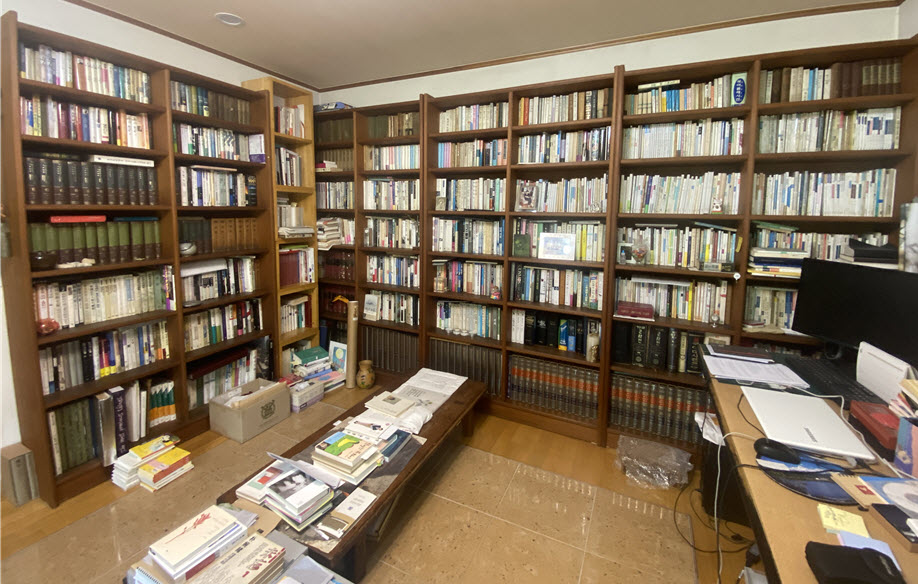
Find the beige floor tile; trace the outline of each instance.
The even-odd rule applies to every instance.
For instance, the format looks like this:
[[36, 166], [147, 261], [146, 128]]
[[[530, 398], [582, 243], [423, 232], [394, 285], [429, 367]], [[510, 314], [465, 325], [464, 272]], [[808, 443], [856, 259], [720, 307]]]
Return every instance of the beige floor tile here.
[[[35, 545], [38, 561], [33, 565], [27, 567], [25, 574], [32, 577], [22, 581], [29, 582], [57, 582], [63, 577], [68, 581], [79, 582], [90, 582], [99, 577], [121, 561], [117, 551], [116, 526], [108, 508], [104, 508], [43, 539]], [[7, 583], [6, 573], [2, 582]]]
[[360, 581], [360, 584], [422, 584], [425, 580], [417, 580], [403, 571], [399, 570], [388, 564], [380, 561], [368, 567], [367, 575]]
[[475, 584], [483, 582], [496, 583], [577, 584], [584, 552], [549, 538], [500, 520], [494, 520], [481, 536], [481, 543], [476, 553], [468, 555], [469, 567], [457, 582]]
[[521, 465], [513, 477], [495, 513], [497, 517], [561, 541], [583, 550], [589, 528], [591, 514], [596, 488], [586, 483], [526, 465]]
[[375, 558], [426, 583], [454, 582], [468, 567], [468, 559], [475, 554], [483, 534], [487, 532], [493, 519], [477, 511], [422, 491], [410, 488], [405, 494], [402, 520], [385, 537]]
[[580, 584], [606, 584], [631, 582], [643, 584], [670, 584], [678, 582], [691, 582], [691, 579], [679, 580], [669, 580], [655, 572], [637, 568], [630, 565], [625, 565], [588, 553], [585, 556], [580, 580]]
[[[695, 576], [694, 552], [679, 535], [674, 525], [673, 511], [664, 507], [603, 489], [598, 489], [586, 551], [612, 561], [622, 566], [655, 573], [660, 576], [673, 578], [669, 581], [691, 581]], [[676, 512], [676, 520], [682, 533], [689, 537], [691, 533], [691, 520], [684, 514]]]
[[494, 513], [520, 463], [503, 457], [472, 448], [461, 446], [444, 455], [432, 473], [419, 485], [424, 489], [451, 500], [490, 514]]
[[134, 564], [140, 561], [147, 554], [147, 550], [145, 549], [122, 561], [119, 565], [115, 566], [107, 572], [91, 581], [91, 584], [122, 584], [125, 576], [129, 568]]

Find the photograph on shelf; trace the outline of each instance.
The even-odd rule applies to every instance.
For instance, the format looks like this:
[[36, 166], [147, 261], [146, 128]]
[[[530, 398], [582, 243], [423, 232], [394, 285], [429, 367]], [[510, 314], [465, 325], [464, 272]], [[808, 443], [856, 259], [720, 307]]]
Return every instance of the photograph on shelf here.
[[370, 321], [375, 321], [379, 320], [379, 297], [372, 294], [366, 294], [364, 300], [364, 319]]
[[627, 242], [619, 242], [617, 249], [618, 264], [635, 264], [637, 263], [632, 253], [633, 243]]
[[540, 259], [563, 260], [575, 260], [575, 254], [576, 235], [572, 233], [551, 233], [545, 232], [540, 234], [538, 246], [538, 256]]
[[525, 182], [519, 185], [516, 207], [516, 211], [536, 211], [535, 188], [533, 184]]
[[348, 348], [346, 344], [334, 341], [329, 341], [329, 345], [328, 352], [330, 356], [332, 366], [336, 369], [342, 372], [342, 374], [346, 374], [346, 365]]

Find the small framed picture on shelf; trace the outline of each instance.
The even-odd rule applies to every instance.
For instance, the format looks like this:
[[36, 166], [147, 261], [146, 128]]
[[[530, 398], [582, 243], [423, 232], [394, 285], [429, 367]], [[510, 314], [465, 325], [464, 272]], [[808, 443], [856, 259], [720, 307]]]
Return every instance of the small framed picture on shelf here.
[[632, 253], [633, 244], [629, 242], [619, 242], [617, 249], [617, 264], [635, 264], [636, 261]]
[[572, 233], [543, 233], [539, 235], [538, 248], [538, 258], [542, 259], [561, 260], [575, 260], [575, 251], [576, 235]]
[[344, 374], [346, 374], [347, 353], [348, 349], [347, 345], [334, 341], [329, 341], [329, 348], [328, 352], [330, 357], [333, 368], [340, 371]]
[[535, 185], [527, 181], [522, 181], [519, 185], [517, 194], [516, 211], [536, 211], [536, 206]]
[[435, 210], [439, 211], [443, 211], [447, 210], [447, 197], [443, 196], [437, 196], [435, 200]]
[[368, 321], [375, 321], [379, 320], [379, 297], [373, 294], [367, 293], [364, 298], [364, 319]]

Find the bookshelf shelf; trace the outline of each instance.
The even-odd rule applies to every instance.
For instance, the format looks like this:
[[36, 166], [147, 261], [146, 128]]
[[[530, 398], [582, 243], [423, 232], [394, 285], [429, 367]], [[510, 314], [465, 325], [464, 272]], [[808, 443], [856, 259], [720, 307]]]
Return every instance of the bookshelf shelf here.
[[286, 286], [279, 289], [279, 296], [284, 296], [304, 292], [310, 291], [316, 289], [318, 283], [300, 283], [292, 285]]
[[747, 273], [743, 275], [747, 281], [755, 282], [770, 283], [774, 285], [783, 284], [795, 284], [800, 281], [798, 277], [787, 277], [775, 276], [755, 275]]
[[179, 258], [179, 263], [185, 264], [203, 260], [219, 258], [225, 258], [239, 256], [256, 256], [266, 254], [269, 250], [266, 248], [249, 248], [251, 249], [226, 250], [188, 256], [183, 256]]
[[516, 125], [511, 128], [514, 135], [523, 135], [532, 134], [573, 131], [608, 126], [612, 124], [613, 120], [608, 116], [603, 118], [595, 118], [583, 120], [576, 120], [564, 122], [536, 124]]
[[325, 171], [317, 171], [315, 172], [316, 180], [325, 180], [348, 179], [353, 179], [354, 175], [354, 170]]
[[117, 155], [158, 160], [167, 157], [166, 151], [155, 148], [148, 149], [80, 141], [61, 138], [55, 138], [40, 136], [21, 135], [22, 147], [29, 149], [51, 149], [72, 152]]
[[427, 138], [439, 142], [457, 142], [475, 140], [486, 140], [506, 138], [508, 134], [508, 127], [501, 127], [499, 128], [468, 130], [449, 132], [441, 132], [429, 134]]
[[428, 211], [431, 216], [446, 217], [471, 217], [494, 218], [500, 218], [506, 216], [503, 211], [471, 210], [456, 210], [452, 211], [438, 210]]
[[658, 327], [667, 327], [676, 328], [682, 330], [702, 333], [725, 334], [732, 334], [732, 326], [726, 325], [715, 326], [710, 324], [682, 319], [664, 317], [656, 316], [652, 323], [621, 316], [612, 316], [613, 320], [618, 322], [641, 323], [646, 323]]
[[513, 262], [544, 265], [559, 265], [567, 267], [587, 269], [593, 269], [602, 270], [604, 267], [604, 262], [598, 262], [575, 260], [564, 260], [546, 259], [531, 257], [510, 257], [509, 260]]
[[674, 267], [647, 265], [615, 264], [615, 268], [616, 272], [632, 272], [658, 274], [670, 276], [677, 276], [689, 278], [698, 278], [733, 279], [735, 271], [725, 272], [719, 272], [687, 269]]
[[495, 166], [482, 166], [435, 168], [431, 169], [432, 174], [439, 177], [460, 176], [464, 176], [468, 175], [477, 176], [501, 175], [506, 173], [507, 165], [497, 165]]
[[280, 193], [284, 193], [298, 195], [311, 195], [315, 193], [315, 188], [311, 186], [299, 186], [281, 185], [276, 186], [276, 191]]
[[211, 345], [190, 351], [185, 351], [185, 361], [190, 362], [219, 353], [228, 349], [240, 346], [270, 334], [264, 330], [260, 330], [249, 333]]
[[265, 167], [265, 163], [248, 161], [234, 160], [220, 158], [178, 153], [173, 153], [175, 163], [186, 165], [206, 165], [226, 167], [237, 169], [240, 171], [251, 171], [258, 170]]
[[[446, 251], [442, 252], [438, 251], [427, 252], [429, 257], [434, 258], [464, 259], [493, 262], [501, 262], [508, 258], [501, 255], [479, 254]], [[510, 258], [514, 260], [518, 258]]]
[[384, 320], [370, 321], [360, 318], [359, 324], [368, 326], [382, 328], [402, 332], [417, 334], [418, 330], [418, 327]]
[[839, 227], [856, 225], [871, 226], [889, 226], [898, 225], [899, 221], [892, 217], [830, 216], [775, 215], [752, 215], [750, 221], [761, 221], [774, 224], [784, 224], [808, 226], [821, 229], [826, 226]]
[[264, 127], [254, 124], [246, 124], [222, 119], [212, 116], [204, 116], [173, 109], [171, 114], [173, 122], [192, 124], [198, 126], [228, 129], [237, 132], [244, 134], [256, 134], [264, 132]]
[[[360, 247], [360, 251], [368, 253], [380, 253], [396, 255], [416, 255], [420, 253], [420, 248], [410, 248], [388, 247], [364, 247]], [[368, 212], [367, 215], [372, 215], [372, 212]]]
[[168, 359], [160, 360], [144, 366], [126, 371], [106, 376], [96, 380], [74, 386], [65, 390], [46, 395], [43, 399], [45, 408], [50, 409], [84, 398], [89, 397], [111, 388], [174, 368], [179, 364], [179, 360], [173, 357]]
[[313, 243], [317, 237], [314, 235], [310, 235], [308, 236], [300, 237], [280, 238], [282, 237], [277, 238], [276, 243], [279, 245], [299, 245]]
[[363, 213], [368, 216], [416, 216], [420, 215], [420, 210], [407, 210], [385, 209], [364, 209]]
[[623, 169], [630, 168], [658, 167], [663, 168], [696, 167], [738, 167], [745, 163], [748, 158], [747, 154], [737, 155], [701, 156], [683, 157], [651, 158], [629, 159], [621, 159], [620, 164]]
[[509, 342], [507, 346], [508, 351], [537, 358], [547, 358], [579, 366], [594, 368], [600, 368], [600, 363], [587, 361], [586, 357], [578, 353], [574, 352], [562, 351], [552, 347], [536, 345], [529, 345]]
[[177, 212], [183, 214], [223, 214], [244, 216], [253, 215], [265, 210], [258, 206], [179, 206], [175, 208]]
[[701, 388], [707, 387], [707, 381], [701, 374], [687, 373], [675, 373], [660, 369], [654, 369], [636, 366], [629, 364], [612, 362], [611, 369], [617, 372], [635, 375], [644, 376], [650, 375], [663, 381]]
[[631, 221], [631, 220], [643, 222], [648, 221], [664, 221], [668, 222], [681, 221], [694, 221], [717, 222], [734, 223], [742, 220], [742, 215], [702, 214], [674, 214], [652, 213], [618, 213], [618, 217], [619, 221], [626, 220]]
[[750, 105], [732, 107], [697, 109], [655, 113], [622, 115], [622, 123], [627, 126], [707, 119], [721, 120], [748, 116], [751, 111]]
[[788, 344], [808, 346], [821, 346], [823, 342], [813, 337], [799, 335], [774, 333], [754, 332], [750, 332], [742, 331], [741, 336], [745, 338], [768, 342], [774, 342], [784, 344]]
[[430, 291], [426, 294], [433, 299], [444, 299], [498, 306], [503, 305], [503, 301], [499, 299], [494, 299], [487, 296], [477, 295], [466, 293], [444, 291], [442, 292]]
[[349, 140], [344, 140], [340, 141], [317, 142], [314, 147], [318, 150], [347, 149], [353, 147], [353, 141]]
[[417, 295], [421, 293], [420, 289], [403, 286], [380, 284], [382, 283], [362, 282], [358, 286], [366, 289], [392, 292], [397, 293]]
[[124, 99], [105, 95], [28, 79], [20, 78], [19, 83], [20, 94], [24, 96], [45, 95], [65, 101], [120, 110], [133, 114], [145, 113], [153, 115], [163, 114], [166, 110], [164, 106], [156, 104], [147, 104], [132, 100]]
[[780, 164], [829, 163], [852, 162], [874, 162], [878, 163], [886, 161], [890, 163], [904, 159], [912, 154], [901, 149], [890, 149], [888, 150], [853, 150], [843, 151], [809, 152], [755, 154], [755, 163]]
[[66, 204], [62, 205], [54, 204], [33, 204], [25, 206], [25, 211], [30, 212], [65, 213], [75, 212], [81, 214], [114, 213], [120, 214], [123, 213], [132, 215], [153, 214], [160, 214], [171, 211], [171, 207], [166, 205], [76, 205]]
[[280, 337], [280, 342], [281, 346], [286, 346], [317, 335], [320, 332], [318, 328], [309, 327], [300, 329], [287, 333], [282, 333]]
[[467, 344], [496, 349], [501, 349], [501, 341], [474, 335], [465, 335], [453, 333], [441, 329], [431, 328], [427, 331], [427, 335], [432, 338], [442, 339]]
[[307, 146], [313, 143], [312, 139], [308, 138], [295, 136], [281, 132], [275, 131], [274, 130], [273, 135], [275, 142], [279, 142], [285, 144], [295, 146]]
[[559, 305], [544, 303], [515, 300], [507, 302], [507, 307], [528, 310], [536, 310], [581, 317], [598, 318], [602, 318], [602, 310], [598, 310]]
[[544, 217], [562, 219], [587, 220], [603, 220], [607, 217], [605, 213], [569, 212], [549, 212], [517, 211], [513, 211], [508, 214], [514, 218], [521, 218], [535, 220], [540, 220]]
[[252, 292], [230, 295], [224, 295], [218, 298], [201, 302], [197, 304], [183, 307], [182, 312], [185, 314], [190, 314], [229, 304], [236, 302], [262, 297], [270, 293], [268, 289], [258, 289]]
[[320, 318], [333, 320], [345, 322], [346, 320], [346, 315], [342, 314], [338, 314], [329, 312], [324, 312], [320, 312]]
[[610, 163], [607, 159], [602, 161], [572, 162], [550, 163], [541, 163], [525, 164], [515, 163], [511, 165], [511, 169], [517, 171], [566, 171], [575, 172], [579, 171], [608, 170]]
[[353, 209], [317, 209], [317, 213], [321, 213], [324, 215], [342, 215], [346, 216], [353, 215], [356, 211]]
[[396, 178], [413, 177], [419, 174], [420, 169], [415, 168], [413, 169], [397, 169], [375, 170], [371, 170], [369, 169], [361, 171], [360, 174], [367, 177], [387, 177]]
[[800, 113], [833, 110], [848, 110], [870, 108], [882, 108], [907, 105], [916, 99], [916, 93], [906, 94], [878, 95], [838, 98], [830, 99], [759, 104], [758, 109], [759, 115], [772, 115], [786, 113]]
[[420, 141], [420, 136], [414, 135], [410, 135], [408, 136], [400, 136], [381, 138], [367, 138], [360, 141], [361, 145], [366, 146], [404, 145], [413, 144], [418, 144]]
[[153, 259], [111, 264], [98, 265], [75, 268], [63, 268], [39, 271], [32, 272], [32, 280], [65, 276], [72, 276], [88, 274], [94, 274], [98, 272], [113, 272], [125, 270], [134, 270], [142, 268], [167, 265], [171, 263], [168, 259]]
[[177, 313], [173, 310], [158, 310], [135, 315], [59, 330], [44, 336], [39, 336], [38, 343], [39, 347], [51, 345], [108, 330], [170, 318]]
[[319, 278], [319, 284], [328, 284], [332, 285], [352, 287], [356, 286], [355, 281], [351, 280], [345, 280], [329, 278]]

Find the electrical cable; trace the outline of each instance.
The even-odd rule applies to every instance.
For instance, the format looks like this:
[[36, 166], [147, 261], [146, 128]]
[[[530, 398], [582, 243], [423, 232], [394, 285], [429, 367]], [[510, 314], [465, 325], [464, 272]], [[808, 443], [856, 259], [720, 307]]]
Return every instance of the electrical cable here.
[[[676, 498], [673, 511], [673, 523], [676, 530], [685, 543], [698, 553], [717, 553], [719, 549], [709, 550], [701, 549], [694, 545], [681, 531], [676, 520], [676, 509], [678, 505], [678, 502], [689, 485], [686, 483], [680, 491]], [[725, 550], [724, 553], [738, 553], [746, 550], [753, 544], [751, 544], [732, 550]], [[709, 528], [713, 530], [713, 526]]]
[[751, 421], [747, 417], [740, 407], [745, 395], [741, 390], [740, 395], [736, 406], [741, 415], [746, 422], [755, 429], [763, 436], [765, 436], [765, 432]]
[[717, 470], [715, 487], [714, 508], [715, 540], [717, 546], [718, 558], [718, 573], [717, 580], [718, 584], [722, 584], [723, 552], [720, 543], [720, 538], [718, 514], [719, 491], [721, 474], [721, 448], [726, 444], [726, 438], [732, 435], [741, 436], [753, 440], [757, 439], [742, 432], [729, 432], [723, 436], [717, 445]]

